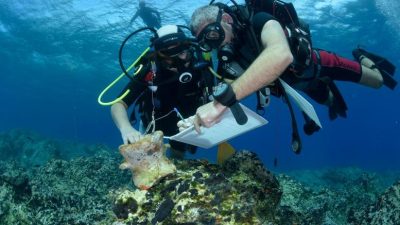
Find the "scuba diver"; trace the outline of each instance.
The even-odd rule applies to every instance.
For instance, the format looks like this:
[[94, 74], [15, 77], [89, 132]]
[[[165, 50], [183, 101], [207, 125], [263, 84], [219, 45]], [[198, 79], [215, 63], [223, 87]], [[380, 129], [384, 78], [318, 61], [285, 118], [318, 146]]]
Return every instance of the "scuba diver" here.
[[[153, 130], [161, 130], [167, 136], [172, 136], [179, 132], [178, 128], [176, 124], [181, 118], [193, 115], [198, 107], [206, 103], [209, 99], [208, 92], [212, 88], [214, 80], [212, 76], [206, 69], [210, 63], [203, 58], [202, 52], [194, 46], [193, 39], [186, 36], [180, 26], [172, 25], [165, 25], [156, 31], [155, 37], [151, 39], [153, 50], [144, 55], [139, 62], [141, 65], [136, 67], [137, 73], [121, 93], [122, 94], [128, 89], [130, 90], [129, 94], [111, 106], [111, 112], [113, 120], [120, 131], [124, 144], [133, 143], [141, 138], [143, 133], [147, 133], [152, 126]], [[186, 144], [170, 140], [171, 150], [171, 156], [177, 158], [183, 158], [186, 150], [194, 154], [197, 147]], [[140, 116], [141, 128], [147, 128], [145, 132], [139, 128], [140, 132], [132, 126], [131, 122], [136, 121], [135, 114], [135, 109], [137, 105]], [[133, 105], [135, 106], [132, 114], [129, 119], [127, 109]]]
[[148, 27], [160, 28], [161, 26], [161, 20], [160, 13], [156, 10], [147, 6], [146, 5], [145, 0], [140, 0], [139, 3], [139, 7], [137, 11], [133, 17], [131, 18], [130, 23], [131, 24], [134, 22], [139, 15], [143, 21], [146, 25]]
[[[347, 107], [334, 81], [348, 81], [379, 89], [383, 84], [393, 90], [397, 83], [393, 78], [395, 70], [394, 65], [385, 59], [360, 48], [354, 49], [353, 54], [356, 61], [347, 59], [325, 50], [313, 48], [308, 26], [298, 18], [292, 4], [276, 0], [261, 1], [253, 0], [246, 1], [246, 5], [238, 5], [235, 1], [231, 0], [234, 5], [230, 7], [222, 3], [212, 4], [199, 8], [192, 14], [191, 23], [192, 34], [198, 39], [199, 44], [204, 51], [217, 51], [218, 57], [218, 68], [217, 72], [222, 78], [232, 80], [231, 87], [226, 95], [232, 98], [229, 102], [235, 102], [253, 93], [263, 96], [262, 91], [268, 86], [272, 94], [280, 97], [285, 94], [282, 90], [279, 78], [295, 88], [304, 92], [320, 104], [328, 105], [330, 118], [334, 120], [338, 116], [346, 117]], [[196, 115], [192, 120], [198, 131], [200, 126], [210, 127], [219, 121], [220, 117], [229, 105], [214, 100], [198, 109]], [[311, 134], [319, 129], [309, 118], [305, 117], [306, 121], [304, 128], [305, 134]], [[182, 126], [184, 122], [177, 125]]]

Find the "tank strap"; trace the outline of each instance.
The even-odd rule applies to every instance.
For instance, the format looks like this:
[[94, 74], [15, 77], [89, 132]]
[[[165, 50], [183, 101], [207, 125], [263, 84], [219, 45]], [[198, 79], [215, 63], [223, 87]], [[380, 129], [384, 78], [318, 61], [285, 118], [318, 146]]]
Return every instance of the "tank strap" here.
[[317, 61], [317, 63], [314, 63], [314, 75], [317, 79], [318, 78], [320, 77], [321, 67], [321, 59], [318, 49], [313, 49], [313, 51], [316, 57]]

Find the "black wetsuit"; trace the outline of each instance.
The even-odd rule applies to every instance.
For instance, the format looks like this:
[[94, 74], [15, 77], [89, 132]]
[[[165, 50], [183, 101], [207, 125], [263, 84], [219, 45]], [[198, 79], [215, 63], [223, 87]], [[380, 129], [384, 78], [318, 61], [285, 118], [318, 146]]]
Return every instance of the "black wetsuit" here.
[[[171, 136], [177, 134], [179, 131], [177, 123], [180, 119], [173, 110], [177, 108], [184, 118], [194, 115], [197, 108], [205, 103], [208, 96], [203, 95], [207, 83], [206, 76], [212, 76], [205, 71], [189, 69], [185, 72], [191, 72], [192, 78], [188, 83], [183, 83], [179, 81], [180, 74], [174, 72], [167, 69], [163, 69], [159, 65], [155, 74], [152, 72], [150, 63], [141, 70], [141, 71], [134, 79], [149, 83], [153, 82], [154, 86], [157, 86], [156, 91], [152, 91], [150, 87], [145, 86], [136, 82], [131, 81], [121, 93], [124, 93], [128, 88], [132, 91], [122, 100], [130, 107], [132, 104], [139, 105], [139, 113], [145, 129], [152, 120], [152, 112], [154, 107], [155, 129], [163, 131], [165, 136]], [[185, 145], [179, 142], [170, 141], [171, 147], [181, 151], [188, 150], [193, 153], [196, 150], [194, 146]]]
[[132, 18], [131, 21], [132, 23], [139, 15], [143, 21], [148, 27], [152, 27], [159, 28], [161, 27], [161, 18], [159, 12], [156, 10], [146, 6], [142, 7], [141, 6]]
[[[334, 80], [339, 80], [357, 82], [361, 79], [361, 66], [359, 62], [349, 60], [327, 51], [319, 49], [313, 49], [312, 58], [312, 62], [308, 69], [310, 70], [303, 71], [304, 74], [296, 74], [292, 71], [287, 70], [283, 75], [283, 79], [287, 80], [292, 84], [296, 82], [304, 76], [305, 79], [314, 78], [318, 74], [319, 77], [323, 76], [327, 76]], [[235, 48], [236, 54], [234, 59], [244, 70], [257, 58], [259, 54], [252, 44], [248, 37], [247, 33], [239, 30], [237, 33], [235, 43]], [[270, 20], [276, 20], [273, 16], [267, 13], [259, 13], [254, 16], [253, 26], [258, 43], [261, 43], [260, 38], [263, 25]], [[225, 70], [219, 70], [222, 74], [233, 75]], [[318, 66], [319, 71], [314, 71], [314, 66]], [[240, 77], [240, 74], [236, 75]], [[313, 73], [311, 74], [306, 74], [307, 73]]]

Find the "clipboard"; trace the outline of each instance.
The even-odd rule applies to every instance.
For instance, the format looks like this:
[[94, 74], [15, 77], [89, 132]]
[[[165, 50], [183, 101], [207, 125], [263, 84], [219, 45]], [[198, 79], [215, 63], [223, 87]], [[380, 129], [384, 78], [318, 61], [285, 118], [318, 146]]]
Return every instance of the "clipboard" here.
[[201, 127], [201, 134], [199, 134], [195, 131], [194, 126], [188, 128], [175, 135], [170, 137], [170, 139], [181, 142], [207, 149], [247, 132], [267, 124], [268, 122], [266, 119], [256, 113], [245, 106], [240, 104], [248, 118], [247, 124], [241, 125], [237, 124], [235, 119], [230, 109], [225, 111], [220, 122], [209, 128]]
[[310, 102], [309, 102], [300, 94], [283, 80], [279, 78], [280, 81], [287, 94], [291, 97], [300, 109], [312, 120], [321, 128], [322, 128], [322, 126], [318, 116], [314, 108]]

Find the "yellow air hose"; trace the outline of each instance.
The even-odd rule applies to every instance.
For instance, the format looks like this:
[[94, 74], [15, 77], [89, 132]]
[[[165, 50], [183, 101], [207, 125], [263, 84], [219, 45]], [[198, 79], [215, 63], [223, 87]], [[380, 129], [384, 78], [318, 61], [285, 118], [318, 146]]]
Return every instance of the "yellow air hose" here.
[[223, 80], [227, 83], [231, 84], [234, 80], [229, 79], [225, 78], [221, 78], [223, 77], [220, 75], [210, 67], [208, 67], [209, 71], [216, 77], [220, 80]]
[[[113, 86], [124, 76], [125, 76], [124, 72], [123, 72], [100, 93], [97, 100], [98, 100], [98, 103], [103, 106], [107, 106], [112, 105], [117, 102], [124, 98], [125, 96], [129, 94], [130, 90], [131, 89], [126, 90], [125, 93], [116, 99], [110, 102], [103, 102], [102, 99], [103, 95]], [[150, 47], [147, 47], [137, 59], [128, 67], [126, 71], [129, 72], [139, 61], [150, 49]], [[136, 72], [135, 71], [134, 76], [138, 74], [141, 70], [143, 66], [144, 65], [140, 65]]]

